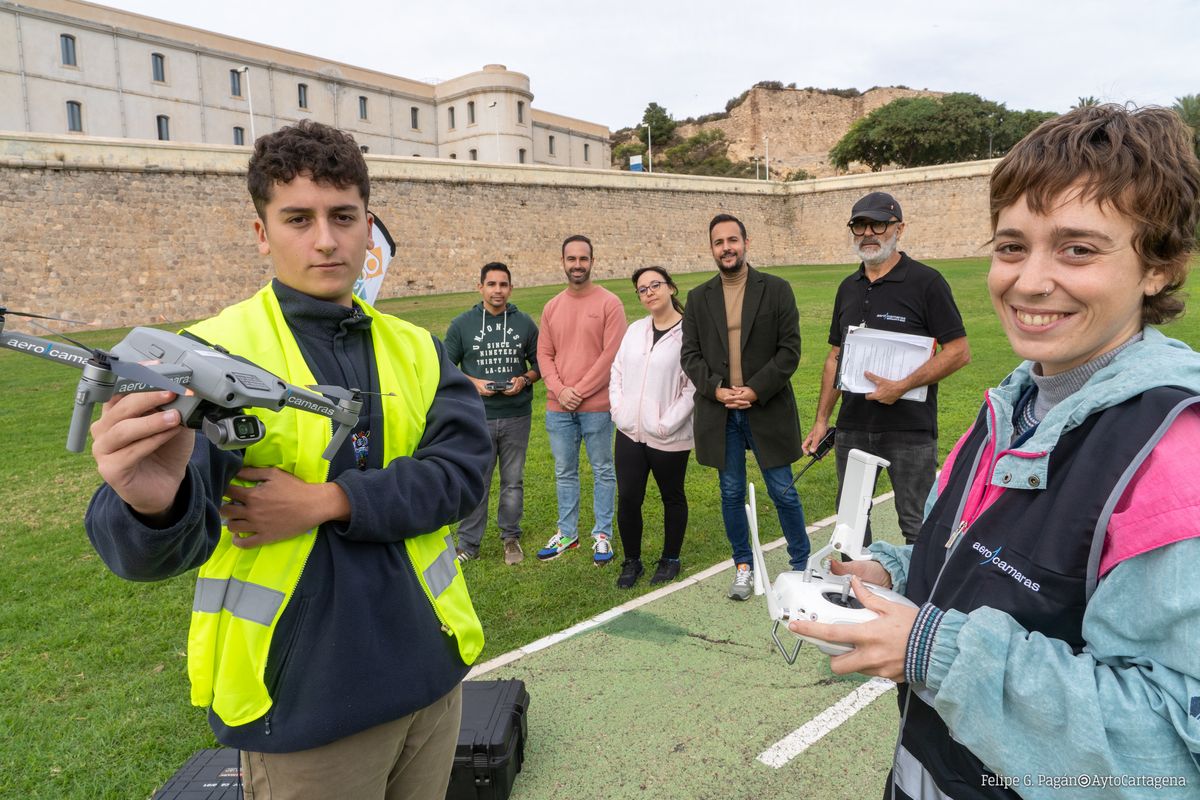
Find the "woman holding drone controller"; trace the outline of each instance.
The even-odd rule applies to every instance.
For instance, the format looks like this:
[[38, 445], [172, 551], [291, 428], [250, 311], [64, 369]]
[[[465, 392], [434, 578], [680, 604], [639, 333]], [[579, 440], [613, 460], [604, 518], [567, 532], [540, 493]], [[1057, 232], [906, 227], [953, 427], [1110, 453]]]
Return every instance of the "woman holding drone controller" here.
[[695, 388], [680, 366], [682, 306], [677, 298], [678, 288], [664, 267], [650, 266], [637, 269], [631, 277], [640, 301], [650, 315], [629, 325], [612, 366], [609, 385], [611, 416], [617, 429], [614, 456], [618, 492], [617, 525], [624, 552], [623, 566], [616, 584], [618, 588], [630, 589], [644, 572], [641, 557], [643, 526], [642, 507], [649, 475], [653, 473], [664, 506], [664, 546], [651, 584], [672, 581], [680, 571], [680, 554], [688, 517], [688, 505], [684, 487], [687, 464], [693, 444], [692, 421]]
[[[1200, 512], [1200, 354], [1153, 329], [1184, 312], [1180, 297], [1200, 216], [1200, 171], [1191, 133], [1173, 111], [1105, 106], [1081, 108], [1041, 125], [1007, 154], [991, 175], [992, 259], [988, 290], [1014, 352], [1024, 360], [998, 387], [988, 391], [979, 417], [948, 456], [917, 543], [911, 546], [871, 545], [878, 560], [830, 565], [835, 573], [852, 573], [855, 595], [880, 618], [853, 627], [791, 622], [794, 632], [855, 645], [856, 650], [830, 660], [835, 673], [861, 672], [900, 681], [901, 731], [886, 796], [895, 798], [1200, 797], [1200, 790]], [[872, 596], [862, 581], [893, 587], [921, 607], [908, 609]]]

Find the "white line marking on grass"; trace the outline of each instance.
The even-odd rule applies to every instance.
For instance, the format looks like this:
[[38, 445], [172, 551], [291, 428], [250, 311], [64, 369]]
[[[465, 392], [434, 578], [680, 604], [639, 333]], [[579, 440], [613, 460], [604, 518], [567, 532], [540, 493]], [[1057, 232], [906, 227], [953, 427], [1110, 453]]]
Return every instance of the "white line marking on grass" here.
[[883, 694], [895, 688], [895, 683], [890, 680], [876, 677], [858, 687], [844, 698], [825, 710], [759, 755], [756, 760], [777, 769], [783, 766], [842, 724]]
[[[561, 631], [554, 633], [472, 667], [465, 679], [470, 680], [512, 663], [527, 655], [547, 648], [618, 617], [625, 613], [726, 571], [734, 566], [732, 558], [693, 575], [636, 598]], [[823, 519], [807, 527], [806, 532], [812, 534], [836, 522], [836, 515]], [[764, 551], [773, 550], [785, 545], [785, 538], [780, 538], [763, 546]], [[888, 492], [873, 499], [873, 505], [877, 505], [894, 497], [894, 492]]]

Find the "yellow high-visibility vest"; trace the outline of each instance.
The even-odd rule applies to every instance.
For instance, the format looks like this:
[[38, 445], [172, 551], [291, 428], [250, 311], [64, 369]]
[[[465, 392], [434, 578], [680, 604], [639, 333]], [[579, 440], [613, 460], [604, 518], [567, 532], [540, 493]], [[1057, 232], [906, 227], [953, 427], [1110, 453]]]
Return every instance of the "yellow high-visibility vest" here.
[[[293, 593], [315, 541], [317, 530], [249, 550], [232, 546], [233, 534], [224, 527], [215, 551], [199, 572], [188, 639], [188, 667], [193, 705], [210, 706], [227, 726], [244, 725], [264, 715], [273, 703], [264, 681], [268, 651], [276, 626]], [[371, 331], [380, 392], [386, 394], [383, 437], [385, 466], [397, 457], [412, 455], [418, 445], [440, 378], [440, 363], [429, 332], [357, 302], [372, 320]], [[222, 346], [300, 387], [316, 382], [288, 326], [270, 284], [251, 297], [188, 330], [207, 341]], [[457, 561], [453, 539], [446, 527], [404, 541], [416, 577], [447, 634], [455, 638], [463, 663], [472, 664], [483, 648], [484, 636]], [[321, 456], [333, 432], [329, 419], [287, 407], [278, 412], [250, 409], [265, 423], [266, 438], [245, 450], [246, 467], [276, 467], [311, 483], [326, 482], [330, 465]]]

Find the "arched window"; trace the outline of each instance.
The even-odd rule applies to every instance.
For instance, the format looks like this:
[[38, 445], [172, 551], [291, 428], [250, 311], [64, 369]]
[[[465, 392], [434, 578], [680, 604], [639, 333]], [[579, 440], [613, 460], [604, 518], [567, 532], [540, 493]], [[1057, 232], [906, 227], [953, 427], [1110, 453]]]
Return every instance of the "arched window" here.
[[304, 83], [299, 83], [297, 86], [297, 95], [298, 107], [302, 109], [308, 109], [308, 86]]
[[467, 120], [468, 124], [475, 124], [476, 120], [475, 111], [475, 105], [474, 101], [468, 101], [467, 106]]
[[160, 53], [151, 53], [152, 71], [152, 79], [154, 82], [165, 83], [165, 56]]
[[170, 141], [169, 124], [169, 117], [166, 115], [159, 115], [156, 117], [157, 133], [158, 140], [166, 141]]
[[522, 164], [526, 163], [526, 150], [522, 148], [518, 152], [518, 161]]
[[448, 109], [448, 128], [453, 130], [456, 126], [455, 111], [455, 107], [451, 106]]
[[470, 149], [469, 154], [470, 160], [474, 161], [478, 161], [478, 153], [477, 149]]
[[245, 131], [243, 127], [235, 126], [233, 129], [233, 143], [238, 146], [241, 146], [245, 144]]

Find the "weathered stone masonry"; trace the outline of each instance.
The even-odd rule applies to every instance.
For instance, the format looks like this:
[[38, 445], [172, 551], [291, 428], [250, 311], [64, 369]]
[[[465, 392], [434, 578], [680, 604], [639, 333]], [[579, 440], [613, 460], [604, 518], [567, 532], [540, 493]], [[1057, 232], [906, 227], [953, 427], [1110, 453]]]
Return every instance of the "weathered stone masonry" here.
[[[582, 231], [595, 241], [598, 278], [626, 276], [636, 267], [657, 262], [680, 272], [712, 269], [706, 238], [708, 219], [722, 210], [738, 215], [748, 226], [753, 264], [846, 263], [852, 260], [845, 224], [850, 205], [867, 190], [886, 189], [898, 196], [909, 222], [907, 248], [927, 258], [981, 255], [987, 237], [986, 183], [992, 161], [826, 179], [795, 184], [665, 175], [638, 175], [581, 170], [368, 156], [372, 177], [371, 207], [382, 216], [399, 247], [383, 289], [384, 297], [474, 289], [482, 263], [499, 259], [512, 265], [523, 286], [560, 282], [559, 244], [565, 236]], [[254, 212], [244, 187], [245, 148], [0, 133], [0, 304], [87, 320], [106, 327], [194, 318], [207, 315], [260, 287], [270, 274], [269, 261], [256, 253], [251, 226]]]

